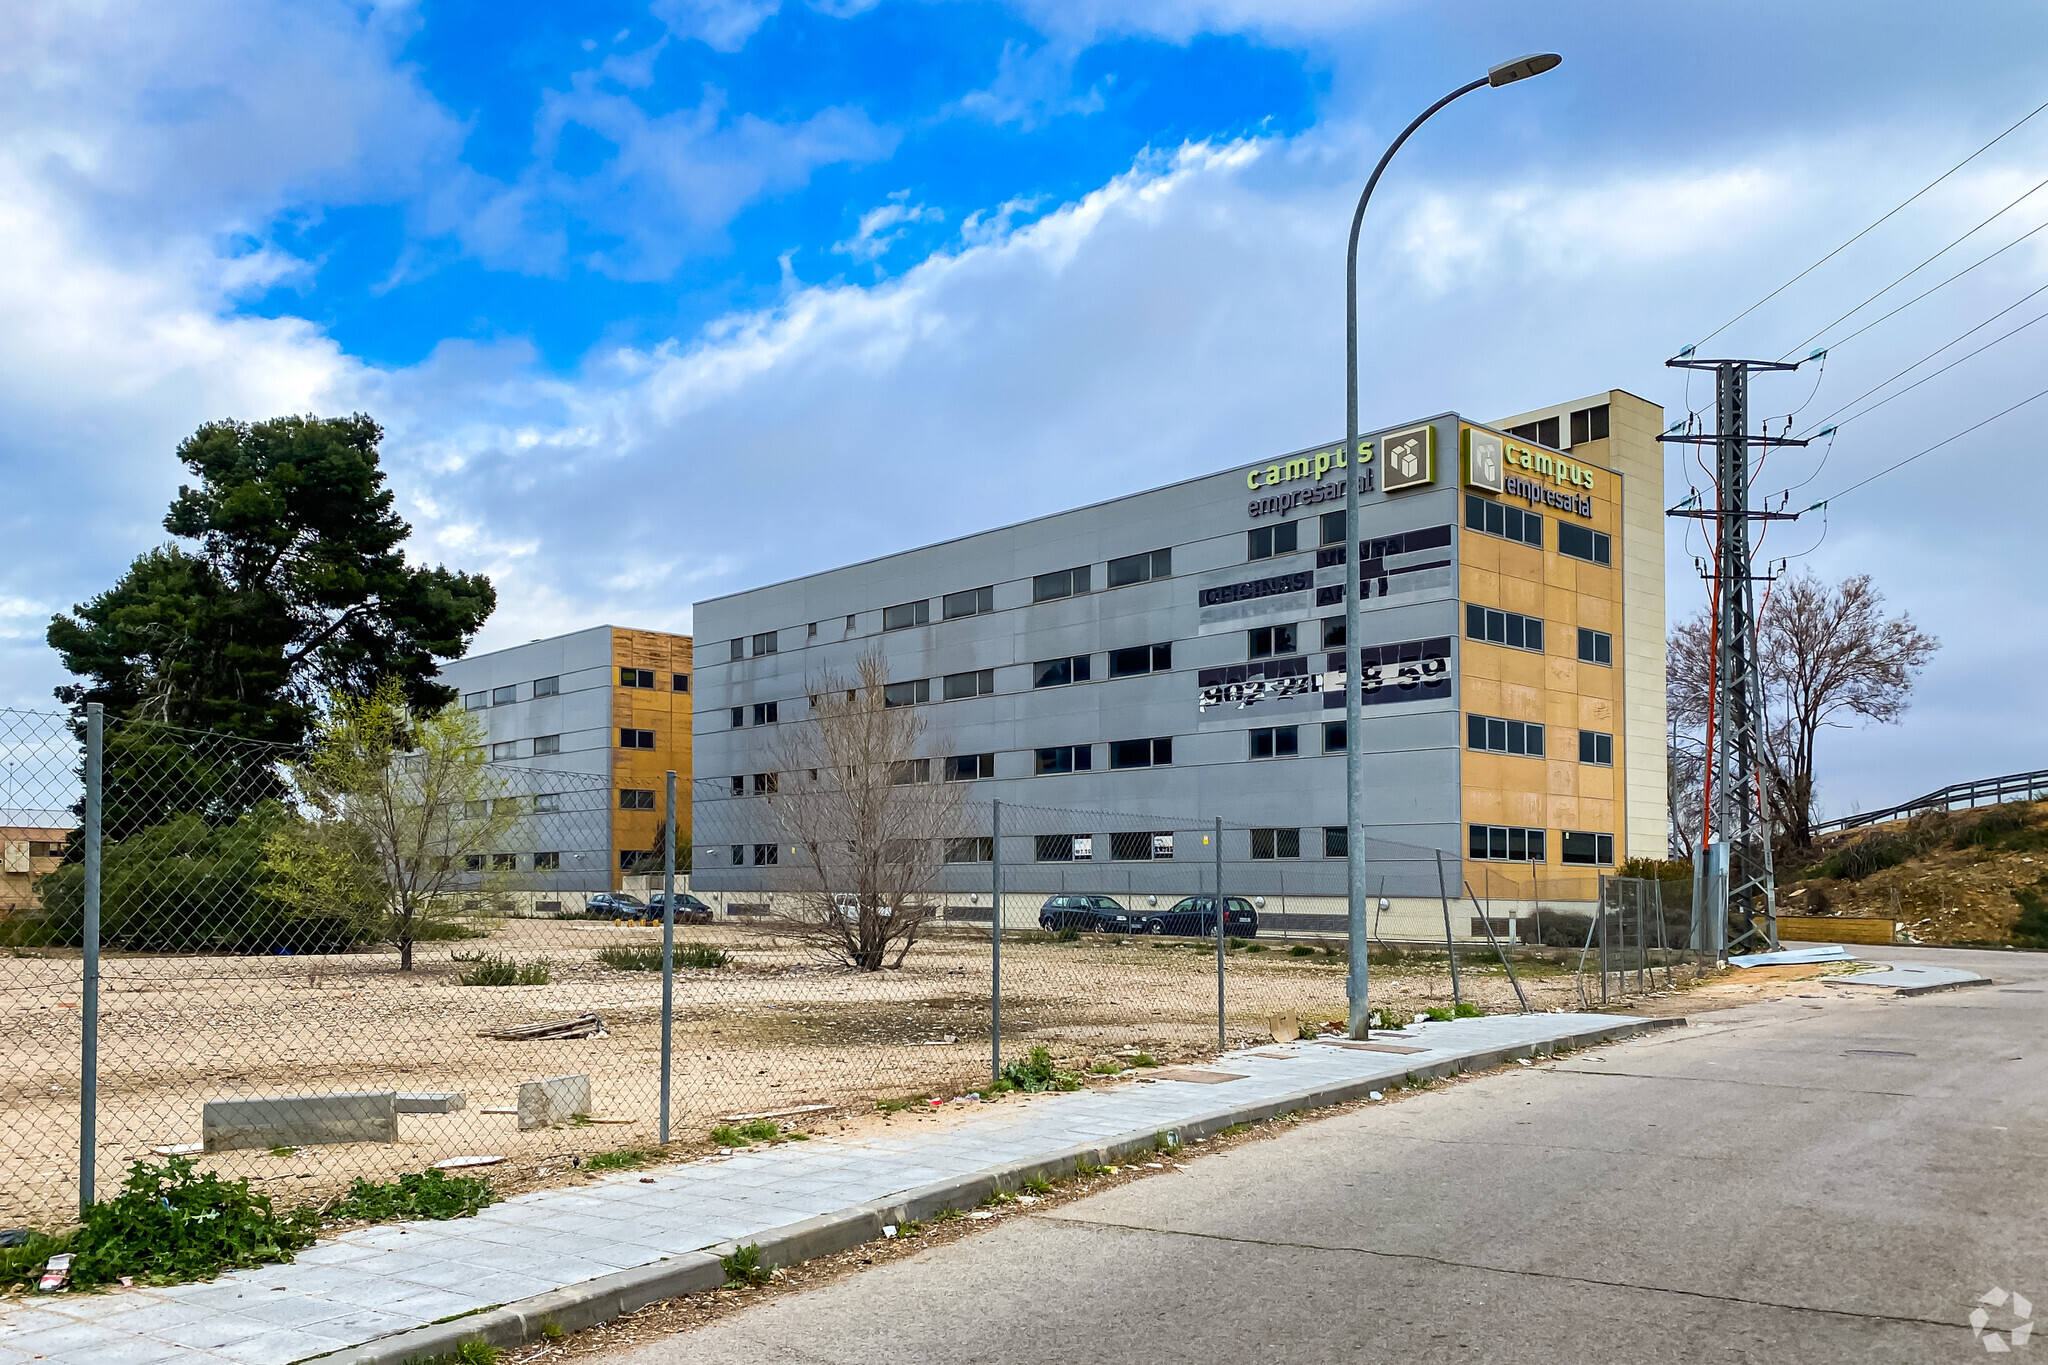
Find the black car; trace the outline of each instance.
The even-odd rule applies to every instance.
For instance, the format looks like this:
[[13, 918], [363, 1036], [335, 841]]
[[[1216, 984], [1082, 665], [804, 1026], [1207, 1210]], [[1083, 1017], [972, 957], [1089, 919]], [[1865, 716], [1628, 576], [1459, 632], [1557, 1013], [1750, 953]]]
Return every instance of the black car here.
[[593, 894], [588, 898], [584, 907], [586, 915], [593, 918], [622, 920], [647, 918], [651, 915], [648, 907], [637, 898], [627, 893], [615, 892]]
[[1039, 927], [1047, 932], [1070, 928], [1082, 931], [1122, 933], [1134, 932], [1132, 918], [1119, 903], [1107, 896], [1063, 895], [1047, 899], [1039, 913]]
[[[1140, 912], [1136, 917], [1141, 933], [1213, 937], [1216, 933], [1215, 897], [1196, 896], [1183, 898], [1164, 911]], [[1242, 898], [1228, 897], [1224, 920], [1224, 931], [1228, 936], [1250, 938], [1257, 936], [1257, 913], [1251, 902]]]
[[[687, 892], [677, 892], [675, 904], [675, 922], [679, 924], [709, 924], [713, 922], [713, 911], [708, 905]], [[661, 918], [665, 910], [664, 893], [657, 890], [649, 895], [647, 909], [648, 917], [657, 919]]]

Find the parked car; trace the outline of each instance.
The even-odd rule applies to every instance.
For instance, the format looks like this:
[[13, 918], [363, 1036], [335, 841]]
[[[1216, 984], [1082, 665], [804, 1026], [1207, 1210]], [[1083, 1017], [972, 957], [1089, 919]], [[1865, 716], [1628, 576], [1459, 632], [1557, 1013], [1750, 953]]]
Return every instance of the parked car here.
[[1107, 896], [1063, 895], [1049, 898], [1039, 911], [1039, 925], [1042, 930], [1053, 931], [1068, 928], [1090, 932], [1133, 933], [1132, 918], [1119, 903]]
[[628, 893], [616, 892], [605, 892], [590, 896], [585, 903], [584, 913], [591, 918], [620, 920], [645, 918], [649, 916], [649, 909], [642, 901]]
[[[1166, 934], [1212, 937], [1216, 934], [1215, 898], [1198, 896], [1185, 897], [1164, 911], [1142, 912], [1137, 916], [1141, 933]], [[1223, 931], [1229, 936], [1251, 938], [1257, 935], [1257, 913], [1250, 901], [1237, 897], [1227, 897]]]
[[[713, 923], [713, 912], [710, 906], [686, 892], [677, 892], [675, 904], [675, 922], [679, 924], [703, 925]], [[664, 893], [657, 891], [650, 894], [647, 905], [648, 917], [661, 918], [665, 910]]]

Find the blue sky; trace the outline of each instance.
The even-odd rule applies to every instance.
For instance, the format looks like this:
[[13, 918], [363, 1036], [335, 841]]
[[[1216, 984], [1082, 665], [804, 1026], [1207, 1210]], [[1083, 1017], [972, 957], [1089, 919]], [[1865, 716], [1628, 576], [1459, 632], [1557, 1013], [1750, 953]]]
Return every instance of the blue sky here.
[[[1941, 12], [1903, 4], [1323, 3], [1318, 0], [667, 0], [599, 5], [119, 3], [83, 9], [25, 0], [0, 22], [0, 470], [12, 495], [0, 512], [0, 703], [42, 705], [59, 677], [41, 628], [160, 538], [178, 439], [212, 417], [369, 410], [388, 426], [387, 458], [421, 557], [493, 574], [502, 599], [485, 648], [606, 620], [687, 631], [695, 599], [1326, 440], [1341, 421], [1342, 236], [1355, 190], [1388, 137], [1433, 97], [1508, 55], [1549, 48], [1567, 57], [1551, 76], [1460, 102], [1404, 151], [1367, 224], [1364, 281], [1368, 421], [1455, 408], [1482, 418], [1621, 386], [1680, 411], [1688, 389], [1661, 361], [1875, 218], [2044, 98], [2044, 13], [2016, 2]], [[2046, 400], [1852, 496], [1775, 544], [1830, 577], [1864, 570], [1945, 643], [1904, 726], [1830, 742], [1821, 799], [1832, 811], [2045, 761], [2036, 681], [2048, 659], [2048, 609], [2033, 582]], [[1716, 342], [1776, 356], [2048, 175], [2048, 113]], [[1852, 425], [1828, 452], [1785, 458], [1783, 482], [1818, 496], [2036, 390], [2046, 326], [2017, 336]], [[1758, 410], [1824, 412], [2045, 282], [2044, 232], [1832, 353], [1825, 375], [1759, 383]], [[1941, 259], [1963, 265], [2048, 220], [2044, 190]], [[1686, 546], [1674, 540], [1668, 576], [1675, 613], [1699, 600]], [[1382, 319], [1420, 343], [1375, 347]]]

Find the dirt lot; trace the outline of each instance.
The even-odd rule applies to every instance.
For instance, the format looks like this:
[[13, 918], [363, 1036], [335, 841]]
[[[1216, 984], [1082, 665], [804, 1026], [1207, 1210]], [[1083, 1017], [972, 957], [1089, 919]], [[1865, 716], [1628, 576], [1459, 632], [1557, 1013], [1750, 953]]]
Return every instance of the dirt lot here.
[[[611, 968], [597, 958], [601, 948], [659, 945], [658, 929], [581, 922], [508, 921], [487, 940], [420, 946], [416, 971], [401, 974], [391, 952], [314, 957], [108, 957], [103, 964], [98, 1165], [103, 1195], [154, 1146], [199, 1142], [201, 1105], [209, 1098], [354, 1090], [462, 1091], [467, 1105], [454, 1114], [401, 1116], [399, 1142], [221, 1154], [203, 1160], [229, 1176], [249, 1175], [284, 1204], [327, 1199], [358, 1175], [383, 1178], [462, 1154], [504, 1157], [491, 1176], [506, 1191], [570, 1178], [585, 1155], [658, 1143], [660, 974]], [[825, 1106], [788, 1119], [810, 1126], [873, 1110], [878, 1099], [966, 1092], [988, 1078], [988, 945], [978, 934], [938, 937], [917, 948], [901, 970], [869, 975], [819, 962], [792, 945], [724, 925], [678, 931], [679, 946], [719, 947], [734, 958], [727, 967], [676, 973], [671, 1156], [706, 1146], [709, 1128], [727, 1116]], [[1026, 934], [1003, 946], [1005, 1057], [1042, 1045], [1073, 1068], [1143, 1051], [1163, 1061], [1210, 1057], [1216, 1048], [1214, 947], [1156, 939], [1052, 942]], [[59, 1222], [75, 1199], [80, 1030], [77, 956], [52, 952], [0, 958], [0, 1105], [10, 1138], [0, 1164], [0, 1226]], [[1266, 1039], [1272, 1014], [1335, 1022], [1344, 1016], [1344, 958], [1267, 942], [1228, 954], [1227, 1018], [1232, 1044]], [[520, 1082], [578, 1072], [592, 1077], [595, 1123], [520, 1133], [510, 1112]], [[1388, 1009], [1419, 1011], [1450, 999], [1448, 969], [1441, 955], [1373, 966], [1373, 999]], [[594, 1011], [604, 1018], [605, 1037], [508, 1043], [479, 1036], [491, 1029]], [[548, 964], [548, 985], [486, 987], [458, 983], [476, 952]], [[1528, 963], [1524, 984], [1536, 1009], [1578, 1008], [1576, 978], [1556, 964]], [[1493, 1012], [1517, 1007], [1501, 969], [1465, 959], [1464, 995]]]

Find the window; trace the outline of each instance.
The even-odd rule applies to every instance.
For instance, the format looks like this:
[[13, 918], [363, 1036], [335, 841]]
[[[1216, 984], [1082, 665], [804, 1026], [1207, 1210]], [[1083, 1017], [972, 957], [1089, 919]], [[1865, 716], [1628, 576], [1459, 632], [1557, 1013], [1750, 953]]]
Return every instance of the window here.
[[535, 698], [558, 695], [560, 691], [560, 681], [559, 676], [551, 676], [535, 680], [533, 684], [533, 694]]
[[622, 748], [651, 750], [655, 748], [655, 736], [652, 730], [622, 728], [619, 732], [619, 743]]
[[1325, 858], [1348, 858], [1348, 828], [1341, 827], [1323, 827], [1324, 854]]
[[1321, 546], [1342, 545], [1345, 541], [1345, 512], [1338, 511], [1324, 514], [1319, 519], [1320, 531], [1319, 538]]
[[1545, 851], [1545, 833], [1544, 829], [1471, 825], [1469, 829], [1469, 856], [1473, 859], [1536, 862], [1547, 861]]
[[942, 618], [947, 620], [993, 612], [993, 586], [984, 587], [945, 595], [942, 600]]
[[773, 866], [778, 864], [779, 845], [774, 843], [757, 843], [752, 846], [753, 866]]
[[1172, 764], [1172, 738], [1161, 738], [1118, 741], [1110, 745], [1110, 765], [1112, 769], [1139, 768]]
[[731, 845], [730, 850], [732, 865], [738, 867], [745, 865], [745, 845]]
[[809, 622], [807, 628], [807, 639], [816, 639], [818, 632], [818, 622]]
[[754, 795], [762, 795], [775, 794], [779, 789], [779, 774], [772, 772], [752, 774], [752, 791]]
[[1090, 770], [1092, 765], [1092, 745], [1044, 747], [1036, 750], [1036, 773], [1041, 775]]
[[1034, 688], [1065, 685], [1090, 680], [1090, 655], [1084, 655], [1043, 661], [1034, 664]]
[[995, 690], [992, 668], [946, 675], [943, 681], [943, 696], [945, 700], [964, 699], [993, 694]]
[[1468, 718], [1468, 749], [1537, 757], [1545, 756], [1544, 725], [1471, 714]]
[[619, 671], [619, 683], [620, 687], [650, 689], [654, 687], [654, 670], [621, 667]]
[[537, 757], [559, 754], [561, 749], [561, 737], [557, 735], [537, 736], [533, 741], [533, 755]]
[[885, 685], [884, 693], [885, 709], [927, 702], [930, 698], [930, 683], [927, 678]]
[[1162, 643], [1112, 651], [1109, 656], [1109, 677], [1114, 678], [1141, 675], [1157, 671], [1168, 671], [1171, 667], [1171, 643]]
[[532, 855], [533, 861], [533, 868], [536, 872], [545, 871], [557, 871], [560, 867], [560, 853], [553, 851], [548, 852], [536, 852]]
[[1255, 561], [1295, 552], [1298, 548], [1298, 522], [1286, 522], [1252, 529], [1247, 532], [1247, 561]]
[[1251, 857], [1255, 860], [1285, 859], [1298, 858], [1300, 854], [1300, 830], [1296, 828], [1270, 829], [1253, 828], [1250, 832]]
[[1111, 560], [1108, 564], [1108, 587], [1114, 588], [1171, 576], [1171, 549], [1161, 549], [1155, 551], [1133, 555]]
[[893, 785], [904, 785], [926, 783], [930, 781], [930, 759], [915, 759], [892, 763], [891, 768], [891, 780]]
[[1322, 727], [1323, 735], [1323, 752], [1328, 753], [1343, 752], [1347, 747], [1347, 722], [1343, 721], [1325, 722]]
[[886, 632], [929, 624], [929, 600], [921, 600], [885, 608], [883, 615], [883, 627]]
[[1612, 834], [1575, 831], [1563, 831], [1562, 836], [1562, 861], [1567, 864], [1596, 865], [1609, 865], [1613, 863], [1613, 838]]
[[472, 710], [485, 709], [489, 704], [488, 692], [481, 692], [467, 693], [463, 698], [465, 710]]
[[1037, 861], [1067, 861], [1092, 859], [1093, 835], [1037, 835], [1034, 840], [1035, 857]]
[[1560, 448], [1560, 418], [1553, 416], [1519, 426], [1508, 428], [1508, 433], [1520, 440], [1532, 442], [1555, 449]]
[[62, 858], [65, 854], [65, 841], [49, 841], [29, 840], [28, 845], [28, 856], [32, 859]]
[[537, 795], [534, 799], [536, 813], [558, 813], [562, 810], [561, 797], [560, 793], [545, 793]]
[[993, 841], [992, 837], [966, 837], [947, 839], [945, 849], [945, 862], [950, 863], [991, 863], [994, 856]]
[[690, 689], [690, 674], [677, 672], [672, 674], [672, 690], [679, 693], [687, 693]]
[[730, 716], [731, 720], [731, 728], [743, 728], [745, 721], [745, 708], [741, 706], [736, 706], [731, 708]]
[[1299, 652], [1298, 643], [1298, 626], [1294, 624], [1254, 628], [1248, 632], [1247, 657], [1253, 659], [1275, 655], [1285, 655]]
[[1607, 666], [1612, 665], [1612, 635], [1580, 627], [1577, 633], [1578, 644], [1577, 656], [1580, 661]]
[[484, 867], [484, 855], [465, 855], [463, 859], [463, 866], [465, 871], [482, 871]]
[[1321, 624], [1322, 649], [1343, 649], [1346, 643], [1346, 623], [1343, 615], [1322, 619]]
[[1085, 594], [1090, 591], [1090, 566], [1080, 566], [1073, 569], [1038, 575], [1033, 578], [1033, 602], [1041, 602]]
[[1585, 765], [1613, 766], [1613, 735], [1605, 733], [1581, 730], [1579, 734], [1579, 761]]
[[1543, 622], [1538, 618], [1468, 604], [1466, 610], [1466, 638], [1539, 652], [1543, 652]]
[[501, 871], [511, 871], [517, 869], [517, 855], [512, 853], [495, 853], [490, 855], [492, 870]]
[[1590, 440], [1607, 439], [1609, 435], [1610, 405], [1602, 404], [1570, 413], [1571, 442], [1574, 446]]
[[1540, 550], [1543, 546], [1542, 517], [1536, 513], [1504, 505], [1495, 501], [1468, 494], [1466, 500], [1466, 528], [1528, 545]]
[[746, 789], [746, 778], [742, 775], [733, 775], [730, 780], [730, 786], [731, 794], [735, 796], [744, 796]]
[[516, 758], [517, 743], [512, 740], [490, 744], [490, 758], [494, 761]]
[[1170, 860], [1173, 855], [1173, 835], [1169, 833], [1124, 832], [1110, 834], [1111, 859], [1121, 861]]
[[730, 641], [730, 661], [742, 661], [745, 656], [745, 643], [743, 638], [735, 638]]
[[755, 657], [778, 653], [778, 632], [772, 631], [755, 634], [752, 638], [752, 652]]
[[775, 701], [754, 703], [753, 710], [753, 723], [757, 725], [772, 724], [777, 722], [779, 718], [779, 703]]
[[644, 810], [651, 811], [656, 809], [656, 793], [651, 789], [619, 789], [618, 796], [619, 808], [623, 810]]
[[492, 691], [492, 706], [510, 704], [517, 701], [517, 685], [496, 687]]
[[1253, 759], [1292, 756], [1298, 752], [1298, 727], [1294, 726], [1256, 728], [1250, 731], [1250, 755]]
[[993, 754], [951, 755], [943, 760], [942, 781], [968, 781], [993, 777]]
[[1611, 540], [1608, 534], [1591, 530], [1585, 527], [1560, 522], [1558, 529], [1558, 550], [1560, 554], [1578, 558], [1602, 566], [1611, 565]]

